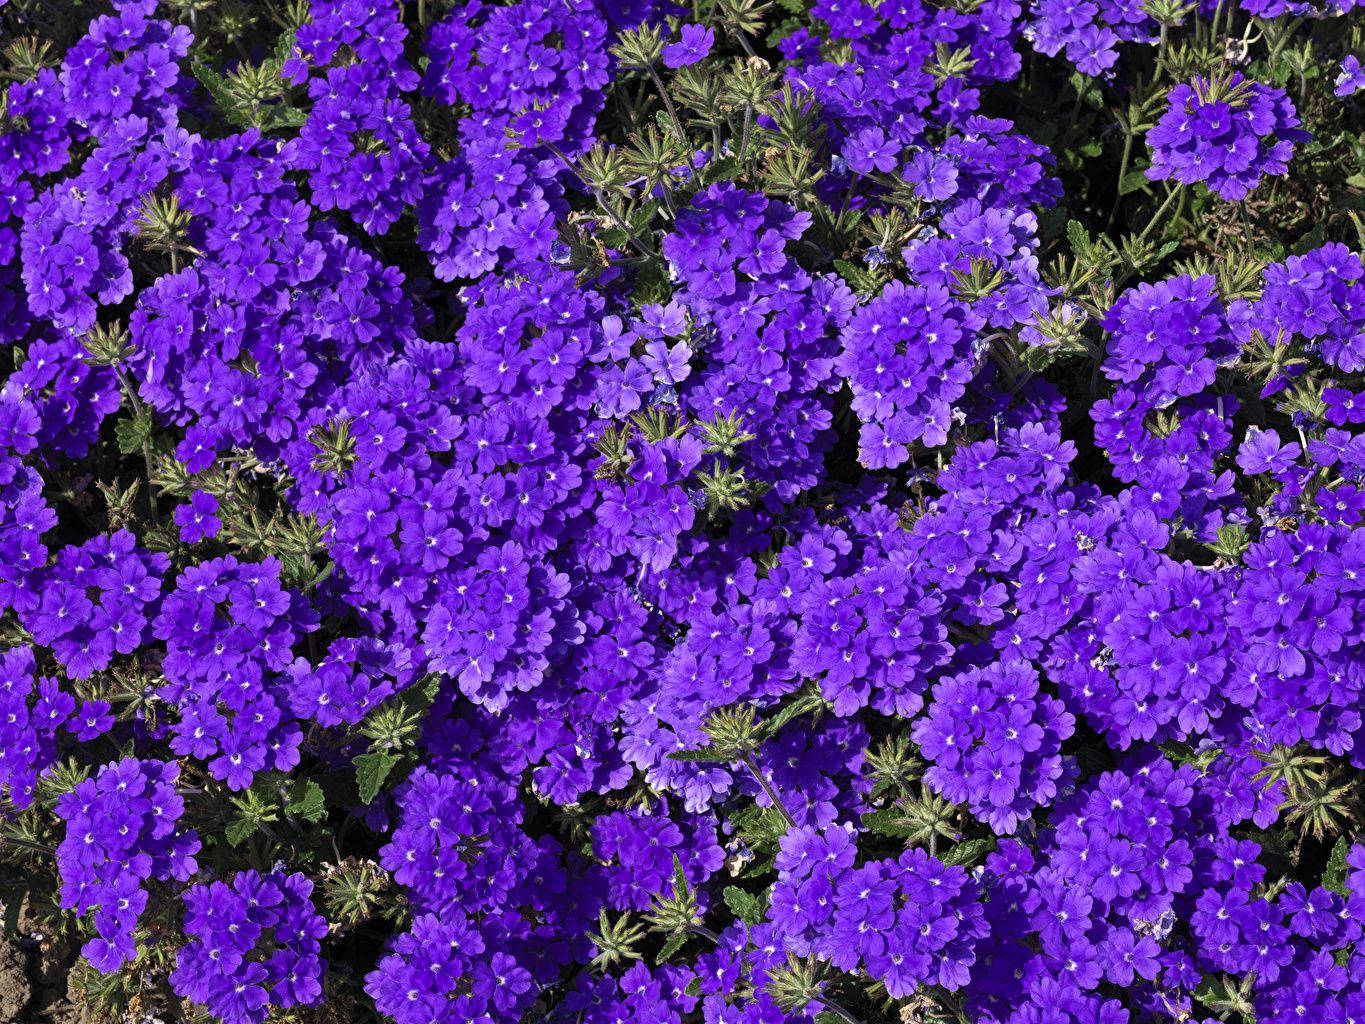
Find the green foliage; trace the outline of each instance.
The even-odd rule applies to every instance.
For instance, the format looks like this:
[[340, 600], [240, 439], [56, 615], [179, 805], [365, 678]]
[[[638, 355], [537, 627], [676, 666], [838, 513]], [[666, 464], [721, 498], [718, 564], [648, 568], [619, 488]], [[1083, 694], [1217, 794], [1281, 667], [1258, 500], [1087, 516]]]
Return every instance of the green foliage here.
[[1351, 846], [1350, 841], [1346, 835], [1339, 836], [1331, 851], [1322, 875], [1322, 883], [1323, 887], [1342, 895], [1347, 895], [1346, 878], [1348, 871], [1346, 858]]
[[722, 889], [722, 897], [726, 905], [737, 918], [751, 925], [756, 925], [762, 922], [767, 912], [767, 894], [755, 895], [735, 886], [727, 886]]
[[362, 804], [369, 804], [374, 800], [392, 771], [403, 759], [402, 755], [387, 751], [378, 751], [357, 755], [354, 759], [356, 774], [356, 786], [359, 799]]

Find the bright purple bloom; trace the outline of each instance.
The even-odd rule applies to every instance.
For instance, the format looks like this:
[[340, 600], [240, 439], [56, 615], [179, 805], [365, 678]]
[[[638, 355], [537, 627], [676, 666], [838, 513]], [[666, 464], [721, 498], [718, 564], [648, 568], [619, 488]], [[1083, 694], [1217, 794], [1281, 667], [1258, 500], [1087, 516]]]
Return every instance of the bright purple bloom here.
[[664, 45], [662, 53], [664, 64], [670, 68], [678, 68], [695, 64], [702, 60], [709, 54], [714, 42], [714, 31], [709, 27], [692, 24], [684, 24], [681, 29], [681, 38], [679, 42]]

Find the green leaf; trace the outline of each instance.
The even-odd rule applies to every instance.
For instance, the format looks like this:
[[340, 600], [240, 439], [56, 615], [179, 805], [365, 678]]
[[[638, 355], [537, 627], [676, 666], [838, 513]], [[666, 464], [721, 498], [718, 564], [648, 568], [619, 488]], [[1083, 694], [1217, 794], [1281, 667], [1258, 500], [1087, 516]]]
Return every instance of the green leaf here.
[[737, 918], [753, 926], [761, 923], [766, 913], [766, 899], [752, 894], [735, 886], [726, 886], [722, 891], [722, 897], [727, 906]]
[[129, 455], [140, 452], [146, 440], [150, 437], [151, 427], [150, 420], [142, 416], [135, 415], [132, 417], [119, 420], [115, 426], [115, 434], [119, 450], [122, 454]]
[[1346, 880], [1347, 872], [1346, 858], [1351, 845], [1345, 835], [1339, 837], [1328, 858], [1322, 877], [1322, 883], [1323, 887], [1343, 895], [1347, 894]]
[[660, 965], [666, 962], [681, 949], [688, 939], [688, 932], [680, 932], [670, 937], [659, 951], [655, 958], [656, 965]]
[[1177, 250], [1180, 244], [1178, 241], [1168, 241], [1157, 250], [1153, 256], [1151, 262], [1153, 265], [1158, 264]]
[[248, 123], [241, 109], [239, 101], [232, 93], [225, 78], [201, 62], [195, 60], [191, 66], [192, 73], [208, 92], [216, 105], [230, 123], [240, 127], [246, 127]]
[[292, 56], [296, 45], [297, 30], [292, 29], [281, 34], [271, 55], [271, 59], [282, 66]]
[[730, 155], [710, 162], [703, 167], [699, 175], [700, 181], [705, 184], [721, 181], [731, 180], [738, 175], [742, 168], [738, 158]]
[[225, 834], [228, 841], [233, 847], [237, 847], [256, 831], [256, 823], [247, 817], [238, 817], [228, 824], [225, 830]]
[[326, 800], [321, 786], [313, 780], [306, 780], [300, 785], [296, 785], [290, 801], [286, 806], [287, 813], [314, 824], [323, 818], [326, 812]]
[[1091, 243], [1087, 232], [1082, 224], [1075, 220], [1068, 220], [1066, 227], [1067, 236], [1073, 250], [1078, 255], [1083, 255], [1089, 253], [1091, 249]]
[[366, 805], [373, 801], [391, 772], [401, 759], [401, 755], [386, 750], [358, 755], [355, 759], [357, 789], [361, 802]]
[[989, 852], [994, 847], [994, 840], [988, 839], [976, 839], [958, 843], [945, 853], [941, 859], [945, 865], [958, 865], [969, 866]]
[[863, 815], [863, 825], [872, 832], [891, 837], [902, 838], [911, 834], [915, 830], [906, 821], [904, 812], [895, 807], [890, 807]]
[[761, 807], [752, 804], [732, 815], [730, 819], [735, 831], [746, 844], [756, 850], [770, 844], [774, 844], [786, 833], [786, 824], [780, 813], [771, 807]]
[[770, 47], [776, 47], [778, 43], [790, 36], [804, 26], [804, 21], [797, 17], [789, 17], [784, 19], [774, 28], [768, 34], [765, 38], [765, 44]]
[[760, 740], [769, 738], [792, 720], [806, 713], [822, 708], [825, 703], [819, 691], [805, 691], [770, 719], [762, 723], [757, 736]]
[[299, 127], [306, 123], [308, 116], [306, 112], [297, 108], [285, 106], [271, 107], [266, 111], [261, 119], [260, 130], [265, 133], [282, 128], [294, 128]]
[[674, 853], [673, 857], [674, 867], [674, 872], [673, 881], [674, 885], [673, 894], [675, 898], [682, 896], [690, 891], [690, 887], [683, 864], [679, 855]]
[[687, 762], [720, 763], [730, 762], [731, 758], [723, 755], [713, 745], [695, 750], [684, 750], [671, 752], [667, 755], [669, 759]]
[[1137, 191], [1146, 191], [1150, 183], [1144, 167], [1127, 172], [1121, 181], [1119, 190], [1121, 195], [1127, 195]]

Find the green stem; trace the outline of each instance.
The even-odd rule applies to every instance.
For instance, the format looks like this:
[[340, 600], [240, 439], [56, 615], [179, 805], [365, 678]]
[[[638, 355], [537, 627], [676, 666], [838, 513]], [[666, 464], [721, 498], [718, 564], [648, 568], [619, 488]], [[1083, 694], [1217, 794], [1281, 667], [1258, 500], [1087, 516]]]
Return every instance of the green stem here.
[[1125, 123], [1125, 140], [1117, 180], [1115, 197], [1106, 224], [1106, 230], [1112, 227], [1121, 203], [1123, 192], [1123, 182], [1126, 175], [1131, 153], [1135, 133], [1131, 125]]
[[745, 754], [742, 760], [770, 800], [773, 805], [789, 828], [796, 828], [795, 819], [786, 808], [775, 789], [753, 759], [752, 754]]
[[1267, 59], [1267, 63], [1272, 65], [1293, 34], [1304, 21], [1304, 17], [1297, 17], [1290, 22], [1276, 39], [1269, 52]]
[[646, 69], [660, 96], [677, 133], [685, 141], [686, 137], [681, 120], [662, 80], [652, 65], [648, 65]]
[[737, 27], [732, 27], [732, 34], [738, 41], [748, 56], [752, 58], [756, 58], [756, 54], [743, 31]]
[[[154, 481], [154, 462], [150, 438], [143, 440], [142, 449], [148, 486], [147, 493], [149, 510], [152, 522], [158, 520], [158, 506]], [[142, 404], [122, 367], [116, 365], [115, 370], [124, 392], [127, 396], [136, 416], [140, 418], [145, 414]]]
[[0, 836], [0, 846], [8, 845], [49, 856], [54, 855], [55, 849], [51, 846], [20, 838], [14, 837]]
[[1177, 196], [1183, 194], [1184, 190], [1181, 186], [1177, 185], [1168, 195], [1166, 199], [1153, 215], [1147, 225], [1138, 236], [1137, 242], [1145, 241], [1147, 237], [1160, 221], [1163, 215]]
[[661, 178], [659, 183], [661, 190], [661, 195], [671, 220], [676, 221], [677, 215], [677, 211], [676, 206], [672, 197], [672, 192], [669, 186], [666, 178]]
[[546, 142], [547, 146], [565, 165], [592, 193], [598, 205], [624, 234], [632, 245], [646, 258], [653, 258], [657, 256], [638, 236], [618, 212], [614, 209], [600, 189], [583, 179], [567, 156], [556, 145]]
[[1224, 8], [1225, 0], [1218, 0], [1213, 16], [1210, 28], [1210, 41], [1216, 42], [1218, 30]]

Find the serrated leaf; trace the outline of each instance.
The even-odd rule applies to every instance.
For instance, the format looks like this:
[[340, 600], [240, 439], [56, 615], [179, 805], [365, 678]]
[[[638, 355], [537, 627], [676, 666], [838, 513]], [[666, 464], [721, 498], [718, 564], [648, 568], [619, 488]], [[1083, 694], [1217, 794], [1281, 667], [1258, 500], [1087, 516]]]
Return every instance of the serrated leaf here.
[[667, 756], [670, 760], [689, 762], [714, 763], [728, 763], [732, 758], [722, 755], [713, 745], [695, 750], [685, 750], [670, 752]]
[[732, 816], [731, 821], [736, 833], [751, 847], [758, 848], [774, 843], [784, 835], [787, 827], [780, 813], [771, 807], [760, 807], [752, 805]]
[[130, 455], [141, 451], [144, 443], [150, 435], [150, 423], [142, 417], [136, 416], [119, 420], [115, 426], [116, 441], [121, 454]]
[[732, 156], [727, 156], [709, 162], [702, 169], [699, 176], [702, 183], [708, 184], [725, 180], [729, 180], [737, 176], [741, 168], [738, 159]]
[[687, 932], [680, 932], [670, 937], [661, 948], [655, 958], [656, 965], [660, 965], [666, 962], [683, 947], [688, 937]]
[[689, 891], [689, 884], [683, 864], [679, 855], [675, 853], [673, 856], [674, 867], [673, 886], [673, 894], [675, 898], [681, 896]]
[[651, 225], [663, 204], [660, 200], [649, 200], [626, 214], [625, 219], [637, 233], [643, 236], [647, 236]]
[[295, 52], [297, 29], [290, 29], [279, 37], [272, 52], [271, 59], [282, 66]]
[[1151, 263], [1154, 265], [1159, 263], [1165, 259], [1178, 249], [1180, 244], [1178, 241], [1168, 241], [1159, 248], [1152, 257]]
[[766, 913], [766, 900], [735, 886], [726, 886], [722, 891], [722, 897], [728, 908], [741, 920], [751, 925], [756, 925], [761, 923]]
[[256, 823], [244, 817], [238, 817], [228, 824], [225, 830], [225, 835], [229, 843], [234, 847], [238, 846], [256, 831]]
[[326, 812], [326, 802], [324, 793], [320, 785], [311, 779], [296, 786], [290, 802], [286, 806], [287, 813], [313, 824], [322, 819]]
[[774, 28], [768, 34], [765, 38], [765, 45], [774, 48], [782, 41], [804, 26], [804, 20], [798, 17], [789, 17], [784, 19]]
[[1075, 220], [1067, 220], [1066, 231], [1069, 243], [1076, 254], [1082, 256], [1088, 254], [1091, 250], [1091, 243], [1087, 232], [1082, 224]]
[[265, 133], [282, 128], [293, 128], [300, 127], [306, 123], [308, 116], [306, 112], [297, 108], [285, 106], [271, 107], [265, 112], [261, 119], [260, 130]]
[[905, 816], [898, 808], [892, 807], [864, 814], [863, 819], [863, 825], [871, 831], [881, 835], [898, 838], [903, 838], [911, 834], [914, 830], [905, 820]]
[[247, 127], [247, 122], [237, 98], [233, 96], [224, 77], [201, 62], [196, 61], [190, 66], [194, 77], [202, 84], [226, 119], [231, 123], [239, 127]]
[[354, 759], [356, 770], [356, 784], [361, 803], [368, 804], [372, 802], [382, 787], [384, 782], [401, 759], [401, 755], [388, 751], [380, 751], [358, 755]]
[[758, 739], [766, 739], [770, 737], [791, 721], [803, 714], [823, 707], [825, 702], [819, 692], [807, 692], [800, 695], [771, 718], [762, 723], [758, 733]]
[[994, 841], [989, 839], [976, 839], [958, 843], [945, 853], [941, 859], [945, 865], [956, 865], [969, 866], [988, 853], [994, 845]]
[[1350, 844], [1345, 835], [1338, 838], [1329, 856], [1322, 875], [1322, 887], [1343, 895], [1347, 894], [1346, 878], [1347, 874], [1347, 867], [1346, 858], [1350, 848]]
[[1140, 190], [1145, 190], [1150, 184], [1145, 167], [1127, 172], [1121, 181], [1119, 190], [1121, 195], [1127, 195]]

